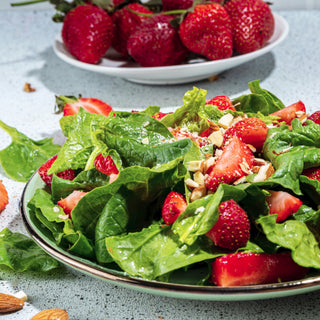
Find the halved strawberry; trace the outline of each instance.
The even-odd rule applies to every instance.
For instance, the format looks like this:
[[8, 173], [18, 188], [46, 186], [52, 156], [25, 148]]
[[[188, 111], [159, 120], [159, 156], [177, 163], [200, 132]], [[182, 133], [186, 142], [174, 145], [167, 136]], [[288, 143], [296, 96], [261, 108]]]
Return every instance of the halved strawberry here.
[[270, 195], [266, 196], [266, 200], [268, 204], [269, 208], [269, 213], [272, 214], [277, 214], [277, 220], [275, 221], [279, 222], [283, 221], [293, 214], [299, 209], [302, 204], [302, 201], [298, 198], [284, 191], [269, 191]]
[[6, 189], [3, 183], [2, 184], [2, 180], [0, 180], [0, 214], [3, 211], [9, 202], [8, 194]]
[[95, 168], [99, 171], [109, 176], [112, 174], [118, 174], [119, 172], [113, 160], [110, 155], [109, 155], [105, 157], [101, 154], [99, 154], [96, 158], [94, 162]]
[[278, 121], [284, 121], [287, 125], [291, 124], [291, 121], [296, 118], [299, 118], [306, 113], [306, 109], [304, 103], [301, 101], [299, 101], [295, 103], [286, 107], [270, 114], [273, 116], [276, 116], [280, 118]]
[[235, 111], [235, 109], [232, 103], [230, 98], [227, 96], [223, 95], [221, 96], [216, 96], [209, 100], [206, 100], [205, 104], [208, 105], [213, 105], [217, 106], [219, 110], [231, 110]]
[[257, 151], [261, 151], [267, 135], [268, 129], [267, 125], [261, 119], [254, 117], [250, 117], [252, 118], [247, 118], [239, 121], [229, 128], [228, 128], [224, 134], [224, 141], [228, 140], [235, 135], [237, 135], [244, 142], [251, 145], [257, 149]]
[[219, 217], [215, 225], [206, 234], [214, 243], [217, 246], [227, 249], [232, 250], [236, 250], [240, 248], [245, 246], [250, 236], [250, 222], [246, 212], [232, 199], [227, 201], [223, 202], [219, 205]]
[[58, 102], [57, 102], [59, 110], [63, 110], [63, 115], [65, 116], [78, 114], [80, 107], [91, 113], [100, 114], [107, 116], [108, 116], [111, 111], [113, 110], [111, 106], [108, 104], [99, 99], [93, 98], [74, 98], [62, 96], [58, 96], [60, 97], [57, 97]]
[[212, 271], [211, 282], [218, 286], [226, 287], [231, 286], [240, 286], [273, 283], [283, 282], [301, 279], [307, 274], [308, 268], [298, 265], [292, 258], [290, 253], [278, 253], [272, 254], [262, 253], [240, 252], [238, 253], [232, 253], [218, 258], [212, 262]]
[[185, 197], [181, 194], [175, 191], [171, 191], [167, 196], [164, 202], [162, 209], [162, 217], [165, 223], [165, 224], [169, 225], [175, 222], [175, 221], [181, 213], [185, 211], [187, 205]]
[[314, 167], [310, 168], [304, 169], [302, 173], [301, 174], [306, 176], [310, 179], [314, 180], [318, 180], [320, 183], [320, 167]]
[[[57, 155], [55, 155], [44, 163], [38, 170], [38, 172], [41, 178], [46, 184], [46, 185], [51, 186], [52, 180], [52, 174], [48, 175], [48, 170], [49, 170], [56, 159], [57, 157]], [[65, 170], [56, 174], [59, 177], [63, 179], [69, 180], [73, 180], [75, 178], [75, 174], [74, 170], [70, 169], [66, 169], [68, 170]]]
[[58, 205], [64, 210], [65, 214], [69, 215], [71, 218], [71, 212], [75, 206], [76, 206], [79, 201], [87, 192], [80, 191], [76, 190], [75, 190], [65, 198], [62, 199], [57, 202]]
[[254, 162], [254, 157], [253, 153], [247, 145], [240, 138], [235, 135], [229, 141], [224, 148], [221, 156], [217, 159], [215, 164], [207, 171], [205, 178], [205, 183], [207, 188], [212, 191], [216, 191], [219, 185], [223, 183], [230, 184], [234, 182], [238, 179], [243, 177], [249, 174], [250, 170], [253, 166]]

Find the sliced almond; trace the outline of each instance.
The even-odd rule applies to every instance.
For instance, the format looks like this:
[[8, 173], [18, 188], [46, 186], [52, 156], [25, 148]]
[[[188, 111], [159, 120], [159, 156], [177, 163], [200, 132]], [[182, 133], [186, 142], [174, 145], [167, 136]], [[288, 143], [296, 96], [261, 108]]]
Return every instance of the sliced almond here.
[[231, 113], [228, 113], [226, 114], [219, 119], [218, 123], [219, 127], [220, 125], [221, 127], [226, 129], [230, 127], [234, 118]]
[[199, 171], [201, 171], [203, 167], [203, 161], [201, 160], [197, 161], [190, 161], [188, 164], [188, 171], [194, 172]]
[[209, 143], [210, 143], [218, 147], [221, 147], [223, 143], [224, 140], [222, 132], [219, 130], [220, 131], [215, 131], [209, 135], [208, 139]]
[[185, 181], [185, 185], [186, 183], [187, 187], [193, 189], [199, 187], [199, 184], [195, 182], [195, 181], [190, 178], [187, 178]]
[[259, 166], [261, 166], [267, 164], [267, 161], [261, 158], [254, 158], [254, 165]]
[[268, 164], [261, 166], [260, 169], [255, 177], [254, 176], [253, 182], [259, 182], [264, 181], [270, 177], [274, 172], [275, 171], [271, 163], [268, 163]]
[[190, 201], [192, 202], [205, 196], [206, 196], [207, 192], [207, 190], [205, 186], [206, 185], [202, 185], [198, 187], [193, 190], [190, 196]]
[[202, 172], [198, 171], [196, 173], [195, 171], [193, 178], [196, 183], [198, 183], [198, 185], [203, 185], [205, 182], [204, 176]]
[[18, 311], [22, 309], [24, 305], [24, 301], [23, 300], [12, 295], [1, 293], [0, 294], [0, 314], [9, 313]]
[[68, 320], [69, 318], [68, 314], [65, 309], [53, 308], [53, 309], [49, 309], [43, 310], [31, 318], [31, 320]]

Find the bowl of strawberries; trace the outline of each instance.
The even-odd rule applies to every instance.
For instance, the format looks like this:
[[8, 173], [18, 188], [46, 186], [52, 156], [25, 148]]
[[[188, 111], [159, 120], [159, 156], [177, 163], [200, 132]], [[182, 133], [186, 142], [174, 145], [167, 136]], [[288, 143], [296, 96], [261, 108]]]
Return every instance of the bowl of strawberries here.
[[261, 0], [196, 1], [155, 1], [114, 1], [102, 5], [95, 1], [89, 4], [80, 5], [72, 4], [55, 20], [63, 22], [62, 29], [55, 39], [54, 50], [58, 57], [70, 64], [79, 68], [122, 78], [135, 82], [147, 84], [172, 84], [192, 82], [213, 77], [222, 72], [256, 58], [270, 51], [285, 39], [290, 29], [285, 19], [272, 11], [269, 4]]

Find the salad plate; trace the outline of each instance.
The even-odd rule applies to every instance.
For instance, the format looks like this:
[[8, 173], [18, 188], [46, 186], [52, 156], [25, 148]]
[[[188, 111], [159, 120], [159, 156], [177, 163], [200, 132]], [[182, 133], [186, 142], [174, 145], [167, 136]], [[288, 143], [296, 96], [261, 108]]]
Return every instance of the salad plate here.
[[[46, 233], [39, 222], [33, 216], [27, 205], [27, 204], [34, 194], [35, 190], [39, 188], [44, 188], [44, 183], [36, 172], [30, 179], [26, 185], [21, 198], [20, 209], [23, 221], [27, 231], [37, 244], [45, 250], [50, 255], [65, 265], [90, 276], [118, 285], [143, 292], [153, 294], [184, 299], [192, 299], [212, 301], [240, 301], [265, 299], [289, 296], [311, 292], [320, 289], [320, 276], [306, 278], [302, 280], [278, 283], [276, 284], [254, 285], [237, 287], [224, 287], [210, 286], [190, 285], [184, 274], [177, 273], [175, 276], [176, 283], [168, 283], [156, 281], [150, 281], [139, 278], [132, 277], [115, 267], [110, 267], [106, 268], [98, 265], [88, 260], [73, 255], [57, 246], [49, 234]], [[200, 267], [192, 272], [188, 272], [188, 277], [189, 281], [197, 278], [202, 271]]]
[[159, 85], [187, 83], [207, 79], [213, 77], [222, 72], [250, 61], [269, 52], [283, 41], [287, 37], [289, 30], [289, 26], [286, 20], [278, 14], [274, 13], [275, 23], [275, 30], [273, 35], [266, 45], [262, 48], [253, 52], [241, 55], [234, 56], [230, 58], [216, 61], [209, 61], [202, 59], [192, 59], [185, 64], [163, 67], [139, 67], [136, 63], [125, 60], [109, 50], [106, 55], [99, 64], [95, 65], [82, 62], [73, 57], [68, 51], [64, 45], [60, 33], [56, 38], [53, 45], [54, 51], [59, 58], [69, 64], [82, 69], [125, 79], [133, 82], [152, 85]]

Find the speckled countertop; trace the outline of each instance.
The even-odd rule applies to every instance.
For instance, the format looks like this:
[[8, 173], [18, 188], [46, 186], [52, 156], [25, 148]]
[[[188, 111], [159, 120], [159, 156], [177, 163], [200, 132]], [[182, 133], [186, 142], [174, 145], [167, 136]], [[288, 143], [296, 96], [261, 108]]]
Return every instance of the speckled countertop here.
[[[104, 100], [116, 109], [129, 110], [150, 105], [171, 106], [180, 105], [183, 94], [194, 86], [205, 88], [210, 96], [226, 94], [232, 97], [248, 92], [247, 82], [260, 78], [262, 86], [277, 95], [287, 105], [302, 99], [309, 111], [320, 109], [320, 34], [320, 11], [278, 11], [290, 24], [290, 32], [288, 38], [271, 52], [250, 62], [221, 74], [216, 82], [204, 81], [182, 85], [164, 86], [149, 86], [136, 84], [120, 79], [78, 69], [63, 62], [54, 53], [52, 47], [54, 37], [60, 31], [60, 26], [50, 21], [54, 11], [38, 11], [26, 9], [22, 11], [0, 11], [0, 90], [1, 96], [0, 111], [0, 119], [35, 140], [53, 136], [57, 143], [61, 138], [58, 121], [60, 116], [53, 113], [55, 94], [92, 96]], [[0, 293], [15, 293], [23, 289], [29, 299], [22, 311], [1, 317], [7, 320], [26, 320], [41, 310], [49, 308], [63, 308], [67, 310], [71, 319], [77, 320], [94, 319], [132, 319], [136, 320], [171, 319], [255, 319], [319, 319], [320, 309], [320, 291], [294, 296], [275, 299], [237, 302], [231, 301], [218, 302], [185, 300], [148, 294], [99, 280], [66, 267], [57, 271], [46, 274], [26, 273], [16, 274], [12, 272], [0, 270]], [[0, 173], [0, 177], [9, 191], [10, 203], [0, 217], [0, 230], [7, 226], [11, 231], [26, 233], [19, 212], [19, 200], [25, 184], [11, 181]], [[4, 131], [0, 131], [0, 151], [10, 143], [10, 138]], [[23, 91], [24, 82], [28, 82], [37, 90], [29, 94]]]

